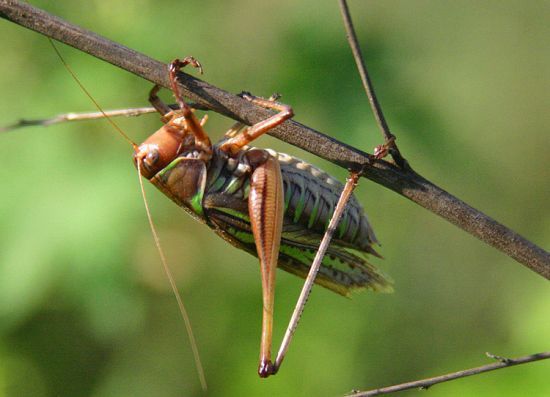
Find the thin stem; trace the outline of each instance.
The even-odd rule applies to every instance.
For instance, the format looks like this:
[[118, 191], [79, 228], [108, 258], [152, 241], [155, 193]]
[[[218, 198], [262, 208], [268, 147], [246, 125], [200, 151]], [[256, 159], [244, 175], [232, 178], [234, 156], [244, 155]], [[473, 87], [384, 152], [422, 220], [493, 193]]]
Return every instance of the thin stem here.
[[[8, 132], [14, 130], [26, 127], [31, 127], [38, 126], [45, 127], [56, 124], [68, 122], [94, 120], [106, 118], [123, 117], [137, 117], [146, 114], [157, 113], [157, 110], [153, 107], [136, 107], [138, 108], [133, 108], [106, 110], [103, 112], [73, 112], [60, 114], [46, 119], [20, 119], [15, 123], [4, 127], [0, 127], [0, 133]], [[209, 109], [201, 105], [194, 103], [187, 103], [191, 108], [199, 110], [209, 110]], [[173, 110], [178, 109], [178, 105], [170, 104], [168, 107]]]
[[383, 136], [394, 161], [401, 167], [407, 167], [407, 162], [401, 155], [395, 143], [395, 137], [391, 132], [385, 118], [380, 104], [375, 93], [374, 87], [368, 73], [366, 65], [359, 44], [346, 0], [339, 0], [339, 4], [346, 32], [346, 36], [354, 57], [360, 77], [378, 126]]
[[395, 385], [367, 391], [362, 391], [347, 395], [347, 397], [369, 397], [392, 393], [417, 388], [426, 389], [436, 384], [487, 372], [522, 364], [533, 362], [550, 358], [550, 351], [526, 356], [513, 359], [504, 359], [500, 357], [487, 354], [489, 357], [498, 359], [498, 362], [493, 363], [478, 367], [451, 373], [431, 378], [399, 384]]
[[[518, 261], [545, 278], [550, 279], [550, 253], [539, 247], [518, 234], [440, 188], [412, 170], [399, 167], [383, 160], [373, 160], [372, 156], [294, 121], [289, 120], [268, 133], [273, 136], [307, 151], [347, 169], [358, 171], [363, 170], [363, 176], [392, 190], [445, 219]], [[0, 0], [0, 17], [4, 18], [63, 42], [165, 87], [169, 86], [166, 65], [84, 29], [75, 26], [61, 19], [20, 1], [12, 0]], [[269, 117], [271, 113], [243, 99], [181, 72], [178, 77], [184, 95], [201, 105], [233, 119], [251, 125]]]
[[6, 132], [24, 127], [35, 126], [49, 126], [55, 124], [66, 122], [77, 121], [93, 120], [105, 118], [106, 116], [110, 118], [122, 116], [129, 117], [134, 117], [145, 114], [154, 113], [157, 111], [152, 107], [142, 107], [138, 108], [119, 109], [111, 110], [107, 110], [103, 112], [83, 112], [75, 113], [75, 112], [60, 114], [50, 118], [44, 119], [21, 119], [17, 122], [8, 126], [0, 128], [0, 132]]

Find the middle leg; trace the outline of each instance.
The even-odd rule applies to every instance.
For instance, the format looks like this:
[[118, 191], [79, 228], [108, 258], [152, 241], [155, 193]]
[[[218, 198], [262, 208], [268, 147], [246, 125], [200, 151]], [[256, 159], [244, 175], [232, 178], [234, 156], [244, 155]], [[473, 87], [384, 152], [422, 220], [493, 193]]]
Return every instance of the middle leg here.
[[222, 151], [233, 154], [237, 153], [240, 149], [265, 133], [281, 124], [285, 121], [293, 117], [294, 114], [292, 108], [288, 105], [277, 102], [271, 99], [266, 99], [253, 96], [248, 93], [243, 93], [242, 97], [247, 100], [260, 106], [270, 109], [278, 110], [278, 113], [247, 128], [225, 142], [220, 147]]

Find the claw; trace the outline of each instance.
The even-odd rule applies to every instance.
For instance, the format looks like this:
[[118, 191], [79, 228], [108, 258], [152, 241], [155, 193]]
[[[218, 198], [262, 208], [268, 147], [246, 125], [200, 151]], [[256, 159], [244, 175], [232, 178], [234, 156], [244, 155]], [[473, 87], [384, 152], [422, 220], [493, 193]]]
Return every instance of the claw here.
[[374, 148], [374, 157], [377, 159], [381, 159], [387, 156], [388, 152], [388, 149], [386, 145], [379, 145]]
[[237, 95], [241, 97], [242, 98], [247, 100], [251, 100], [256, 97], [249, 92], [247, 91], [243, 91]]
[[177, 59], [172, 62], [172, 64], [179, 69], [183, 68], [184, 67], [189, 64], [195, 68], [199, 69], [199, 73], [203, 75], [203, 68], [201, 63], [196, 59], [192, 56], [188, 56], [181, 60]]
[[[257, 98], [262, 99], [261, 97], [258, 97], [247, 91], [243, 91], [237, 95], [241, 97], [242, 98], [251, 101], [252, 101]], [[279, 100], [282, 96], [280, 93], [273, 93], [267, 100], [271, 102], [275, 102]]]
[[394, 147], [395, 137], [392, 136], [391, 138], [386, 141], [383, 145], [379, 145], [374, 148], [374, 157], [379, 160], [387, 156], [389, 152], [390, 148]]
[[270, 376], [270, 375], [274, 375], [277, 371], [277, 369], [271, 361], [269, 360], [266, 361], [262, 360], [259, 365], [258, 372], [259, 376], [262, 378], [266, 378]]

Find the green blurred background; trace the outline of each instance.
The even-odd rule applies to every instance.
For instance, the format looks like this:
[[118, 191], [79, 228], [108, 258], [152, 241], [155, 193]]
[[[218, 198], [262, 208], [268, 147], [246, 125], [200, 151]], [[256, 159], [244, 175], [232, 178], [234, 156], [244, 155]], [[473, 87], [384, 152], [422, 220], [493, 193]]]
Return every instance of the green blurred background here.
[[[380, 239], [385, 260], [375, 262], [395, 279], [395, 294], [361, 293], [347, 300], [320, 288], [315, 288], [282, 370], [276, 377], [261, 381], [256, 374], [260, 334], [261, 294], [258, 260], [226, 244], [149, 186], [148, 195], [163, 243], [191, 317], [212, 396], [331, 396], [426, 377], [487, 363], [484, 351], [511, 357], [548, 349], [550, 338], [550, 291], [546, 280], [431, 213], [365, 179], [356, 190]], [[104, 120], [28, 129], [0, 135], [2, 193], [0, 197], [0, 396], [189, 396], [201, 394], [183, 324], [156, 254], [131, 160], [131, 149]], [[546, 1], [355, 1], [350, 5], [378, 93], [403, 153], [422, 175], [548, 250], [550, 244], [549, 33], [550, 2]], [[246, 90], [265, 96], [278, 91], [295, 110], [297, 120], [368, 152], [380, 142], [345, 39], [336, 1], [86, 1], [31, 1], [38, 6], [162, 61], [192, 54], [205, 65], [205, 80], [234, 93]], [[44, 37], [10, 23], [0, 21], [1, 126], [23, 117], [40, 118], [70, 111], [95, 110], [65, 70]], [[150, 83], [63, 45], [60, 51], [104, 109], [145, 105]], [[549, 395], [550, 362], [542, 362], [448, 383], [430, 389], [430, 396]], [[280, 271], [276, 299], [276, 343], [280, 341], [302, 281]], [[257, 145], [292, 153], [322, 167], [342, 180], [346, 171], [266, 136]], [[118, 121], [137, 142], [159, 127], [157, 115]], [[208, 130], [215, 141], [233, 122], [211, 113]]]

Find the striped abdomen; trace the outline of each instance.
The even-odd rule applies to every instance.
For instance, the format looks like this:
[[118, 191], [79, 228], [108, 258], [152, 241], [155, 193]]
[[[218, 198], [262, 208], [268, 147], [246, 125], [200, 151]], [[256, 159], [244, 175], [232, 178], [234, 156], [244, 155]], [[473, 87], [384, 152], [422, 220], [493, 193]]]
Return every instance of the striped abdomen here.
[[[318, 246], [338, 200], [343, 185], [316, 167], [292, 156], [268, 150], [271, 155], [278, 158], [282, 173], [285, 201], [284, 221], [278, 266], [301, 277], [306, 276]], [[379, 290], [389, 289], [389, 284], [381, 274], [365, 260], [365, 253], [379, 256], [372, 247], [377, 241], [373, 231], [363, 210], [356, 198], [351, 197], [336, 233], [324, 259], [316, 282], [340, 294], [346, 295], [354, 288], [368, 288]], [[216, 150], [208, 171], [208, 179], [203, 204], [208, 224], [222, 237], [234, 245], [255, 255], [255, 247], [248, 216], [248, 197], [250, 169], [243, 162], [231, 159]]]

